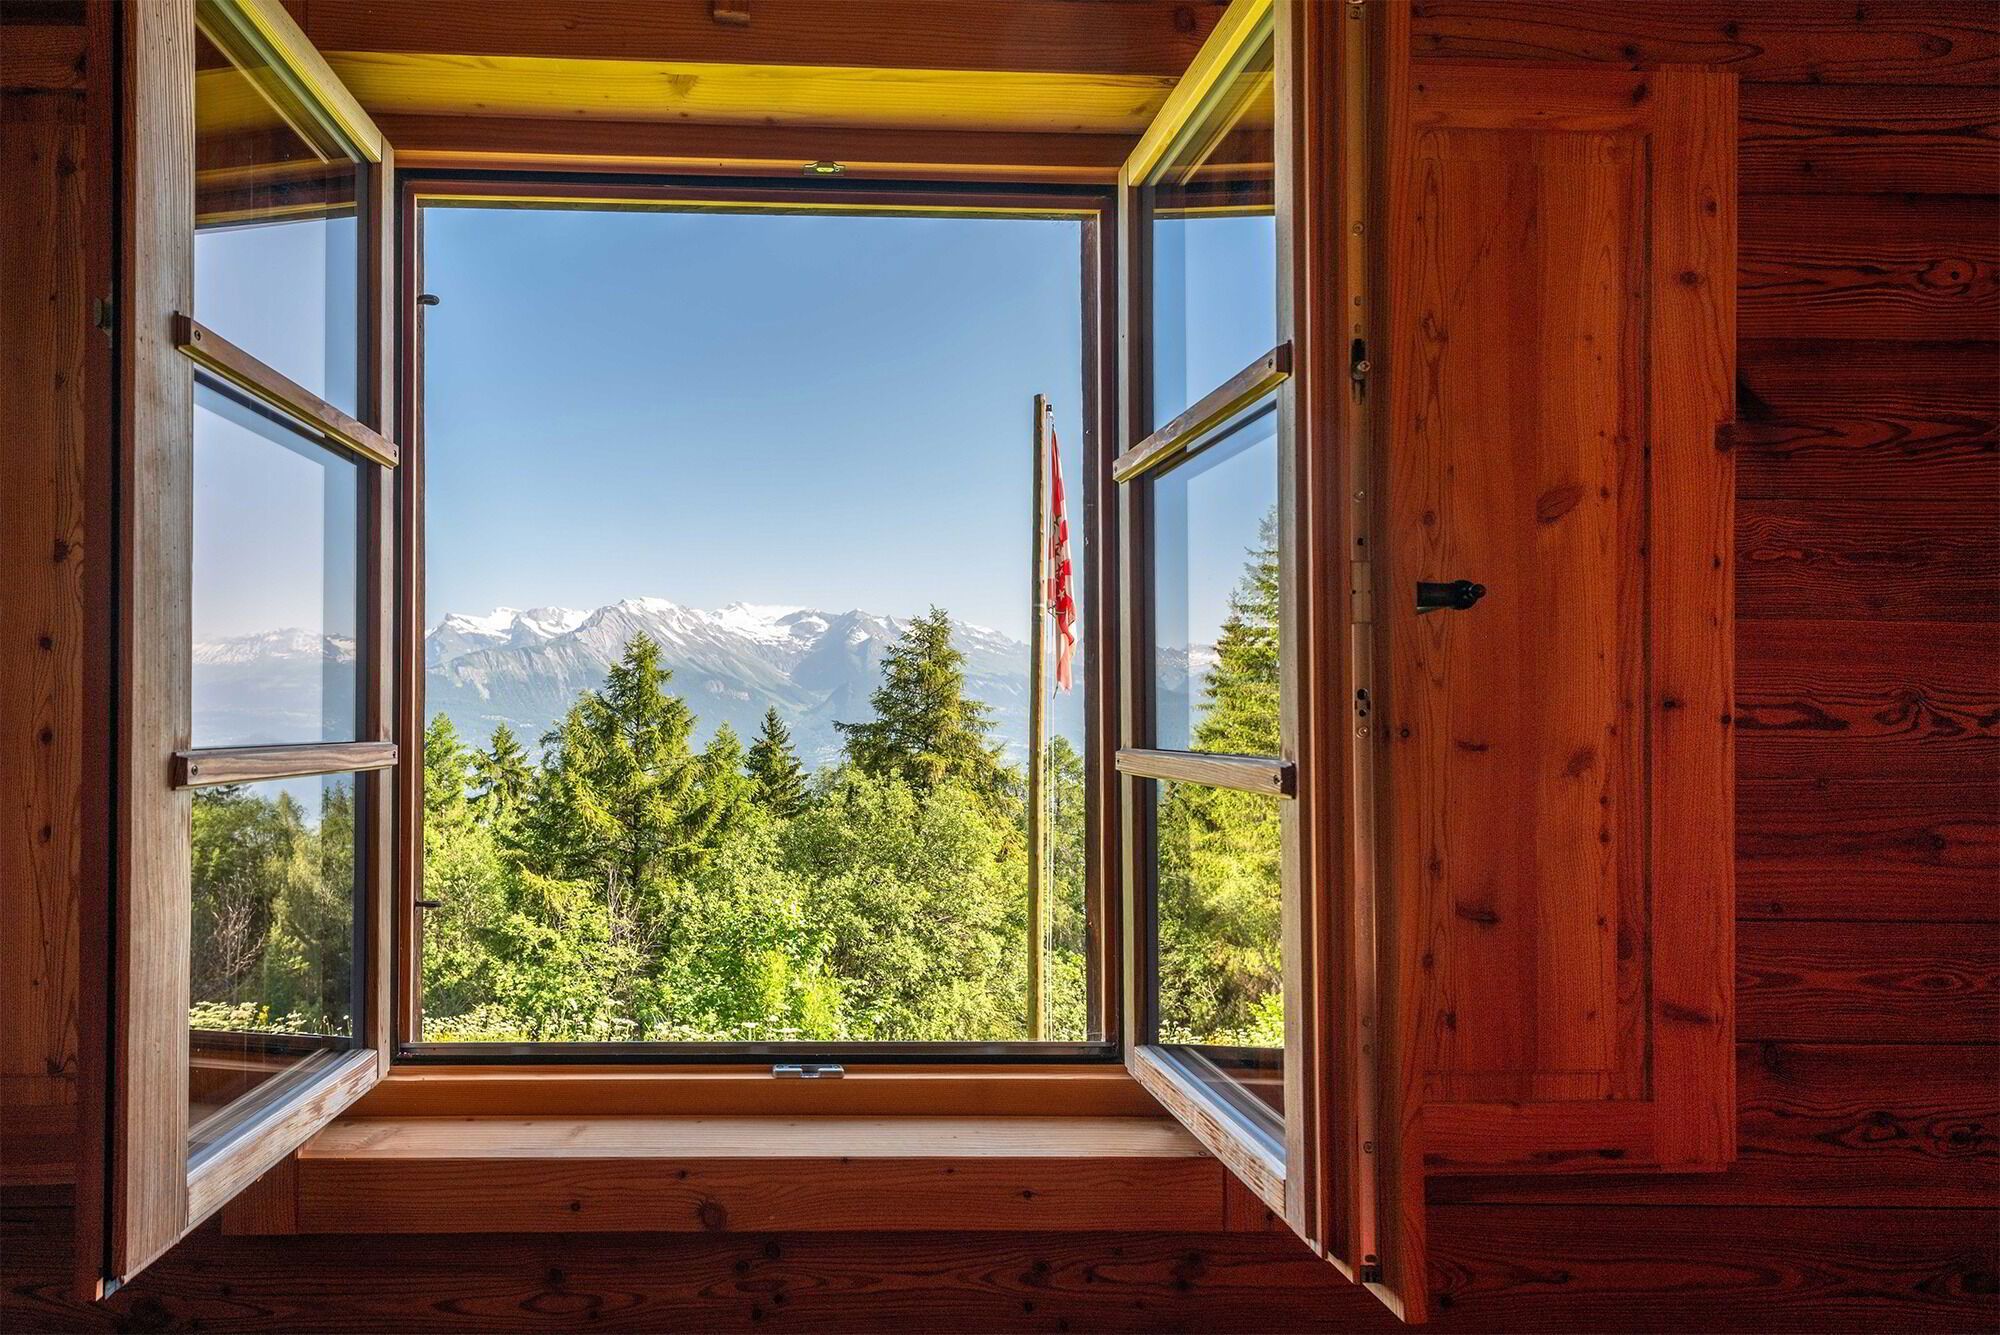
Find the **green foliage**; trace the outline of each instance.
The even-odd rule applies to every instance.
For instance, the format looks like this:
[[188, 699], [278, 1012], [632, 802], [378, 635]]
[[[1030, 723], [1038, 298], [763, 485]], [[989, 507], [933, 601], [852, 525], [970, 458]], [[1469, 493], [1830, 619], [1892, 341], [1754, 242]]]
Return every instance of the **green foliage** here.
[[965, 693], [964, 658], [950, 640], [950, 619], [943, 609], [934, 607], [910, 623], [899, 641], [886, 652], [882, 680], [871, 701], [875, 717], [865, 722], [835, 724], [846, 740], [847, 761], [859, 771], [878, 778], [897, 778], [920, 791], [929, 791], [950, 780], [982, 795], [998, 797], [1008, 785], [997, 747], [989, 741], [990, 721], [985, 705]]
[[[1263, 795], [1182, 784], [1161, 784], [1157, 823], [1160, 960], [1160, 1026], [1167, 1041], [1256, 1046], [1283, 1045], [1281, 928], [1281, 829], [1277, 800]], [[1280, 744], [1278, 648], [1279, 618], [1275, 514], [1267, 517], [1232, 598], [1217, 644], [1217, 663], [1209, 678], [1194, 735], [1197, 748], [1210, 751], [1276, 755]]]
[[[430, 721], [424, 742], [425, 915], [421, 937], [426, 1040], [1009, 1040], [1026, 1036], [1026, 844], [1019, 774], [1002, 765], [982, 705], [964, 695], [964, 665], [936, 611], [917, 621], [885, 660], [874, 720], [846, 726], [846, 761], [809, 779], [775, 710], [747, 752], [727, 726], [696, 751], [694, 717], [645, 637], [634, 638], [601, 690], [584, 694], [545, 739], [538, 762], [501, 726], [482, 750], [469, 750], [443, 715]], [[354, 784], [327, 784], [315, 822], [294, 798], [231, 787], [205, 790], [195, 798], [193, 1025], [338, 1034], [349, 1027], [355, 832]], [[1281, 1044], [1278, 805], [1265, 796], [1165, 784], [1158, 809], [1162, 1029], [1170, 1041]], [[1277, 748], [1276, 567], [1269, 525], [1230, 604], [1196, 737], [1208, 749], [1270, 753]], [[1086, 1038], [1087, 947], [1084, 759], [1060, 736], [1046, 754], [1049, 809], [1048, 1035]]]
[[757, 739], [749, 749], [745, 769], [753, 784], [756, 802], [780, 821], [792, 819], [804, 810], [809, 796], [807, 774], [793, 747], [790, 733], [773, 706], [767, 709]]

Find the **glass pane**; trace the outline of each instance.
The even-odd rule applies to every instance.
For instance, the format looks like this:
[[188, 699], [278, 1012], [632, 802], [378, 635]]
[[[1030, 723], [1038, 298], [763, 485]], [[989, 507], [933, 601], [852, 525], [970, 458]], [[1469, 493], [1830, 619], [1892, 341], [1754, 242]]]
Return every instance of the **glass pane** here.
[[189, 1150], [193, 1160], [213, 1149], [248, 1118], [284, 1099], [354, 1046], [359, 1014], [356, 961], [360, 852], [355, 775], [328, 776], [200, 789], [193, 799]]
[[364, 168], [331, 135], [320, 130], [268, 67], [248, 59], [238, 64], [203, 33], [197, 36], [195, 91], [196, 147], [195, 317], [262, 362], [351, 414], [359, 415], [361, 269], [356, 201]]
[[356, 740], [357, 734], [357, 635], [359, 624], [359, 463], [302, 435], [278, 415], [202, 377], [197, 377], [194, 420], [192, 744], [201, 747]]
[[[442, 300], [425, 314], [426, 597], [424, 895], [421, 1035], [426, 1042], [1012, 1043], [1029, 1039], [1027, 769], [1030, 726], [1032, 395], [1055, 403], [1079, 641], [1087, 629], [1081, 220], [433, 206], [422, 209], [423, 286]], [[1046, 1040], [1092, 1039], [1084, 800], [1086, 645], [1079, 642], [1071, 690], [1048, 690]]]
[[1150, 341], [1151, 427], [1161, 426], [1279, 343], [1277, 320], [1276, 232], [1274, 207], [1273, 44], [1269, 31], [1250, 45], [1239, 69], [1221, 82], [1208, 107], [1196, 117], [1139, 195], [1150, 251]]
[[1281, 917], [1282, 800], [1268, 795], [1161, 781], [1155, 787], [1157, 1038], [1163, 1044], [1184, 1048], [1183, 1061], [1192, 1074], [1248, 1098], [1237, 1101], [1260, 1122], [1282, 1118], [1284, 1021]]
[[1216, 441], [1150, 482], [1153, 561], [1153, 748], [1276, 756], [1280, 733], [1278, 658], [1280, 634], [1276, 542], [1278, 471], [1276, 399], [1266, 399], [1223, 428]]

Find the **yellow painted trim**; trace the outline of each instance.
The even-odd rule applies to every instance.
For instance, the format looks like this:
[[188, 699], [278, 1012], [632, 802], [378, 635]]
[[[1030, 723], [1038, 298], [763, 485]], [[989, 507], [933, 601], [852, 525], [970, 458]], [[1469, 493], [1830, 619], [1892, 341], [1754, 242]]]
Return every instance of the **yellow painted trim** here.
[[205, 31], [220, 26], [237, 37], [267, 61], [311, 111], [323, 117], [364, 161], [381, 163], [385, 142], [380, 129], [277, 0], [199, 0], [196, 17]]
[[1121, 171], [1121, 185], [1140, 185], [1156, 170], [1182, 132], [1207, 108], [1213, 94], [1256, 41], [1272, 29], [1274, 0], [1233, 0], [1143, 135]]

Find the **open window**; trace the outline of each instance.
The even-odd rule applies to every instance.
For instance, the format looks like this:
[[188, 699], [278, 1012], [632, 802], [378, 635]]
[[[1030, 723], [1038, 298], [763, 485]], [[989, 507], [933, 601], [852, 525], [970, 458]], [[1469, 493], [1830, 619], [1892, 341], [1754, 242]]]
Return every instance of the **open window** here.
[[[389, 439], [385, 296], [387, 145], [278, 5], [270, 0], [173, 0], [114, 8], [107, 40], [120, 55], [122, 128], [115, 329], [123, 531], [116, 776], [117, 887], [109, 926], [112, 988], [103, 1016], [109, 1061], [102, 1210], [79, 1209], [83, 1228], [102, 1222], [102, 1247], [84, 1246], [79, 1263], [108, 1288], [123, 1283], [353, 1101], [386, 1070], [388, 1014], [382, 948], [392, 851], [389, 560], [396, 447]], [[251, 658], [279, 664], [269, 673], [242, 670]]]
[[1349, 500], [1366, 477], [1372, 423], [1366, 343], [1376, 316], [1374, 195], [1386, 130], [1373, 70], [1391, 69], [1394, 7], [1237, 0], [1123, 168], [1123, 449], [1112, 466], [1119, 493], [1123, 714], [1117, 763], [1123, 812], [1127, 1063], [1136, 1078], [1302, 1238], [1410, 1320], [1422, 1317], [1421, 1183], [1387, 1063], [1369, 851], [1369, 600], [1351, 595], [1349, 562], [1366, 551], [1365, 509]]

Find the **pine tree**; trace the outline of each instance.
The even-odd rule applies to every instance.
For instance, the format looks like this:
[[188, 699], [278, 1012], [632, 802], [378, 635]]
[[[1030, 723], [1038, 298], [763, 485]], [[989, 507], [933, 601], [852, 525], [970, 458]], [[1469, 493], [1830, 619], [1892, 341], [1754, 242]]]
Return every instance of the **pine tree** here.
[[628, 643], [620, 662], [609, 670], [604, 690], [586, 692], [545, 740], [545, 759], [532, 801], [524, 808], [517, 839], [526, 868], [549, 878], [597, 881], [613, 901], [663, 877], [682, 876], [695, 868], [713, 843], [720, 814], [708, 785], [709, 767], [690, 747], [696, 717], [682, 698], [665, 692], [672, 673], [660, 665], [658, 644], [640, 634]]
[[526, 796], [533, 775], [527, 754], [512, 731], [504, 723], [496, 726], [487, 750], [471, 755], [472, 800], [481, 817], [491, 826], [519, 809]]
[[745, 769], [754, 786], [756, 801], [779, 819], [790, 820], [804, 809], [808, 800], [806, 772], [793, 747], [790, 733], [773, 706], [766, 711], [758, 737], [749, 749]]
[[1276, 511], [1262, 520], [1259, 545], [1248, 552], [1249, 559], [1234, 592], [1216, 644], [1217, 662], [1206, 683], [1202, 716], [1194, 731], [1198, 750], [1251, 755], [1277, 755], [1280, 748], [1279, 669], [1279, 590], [1276, 548]]
[[835, 726], [845, 736], [848, 761], [871, 776], [899, 778], [926, 793], [949, 779], [962, 782], [977, 792], [998, 797], [1004, 790], [1006, 777], [998, 748], [988, 739], [991, 725], [985, 704], [965, 695], [964, 655], [951, 643], [949, 616], [936, 606], [911, 622], [884, 658], [882, 683], [871, 697], [876, 718], [860, 723], [837, 722]]

